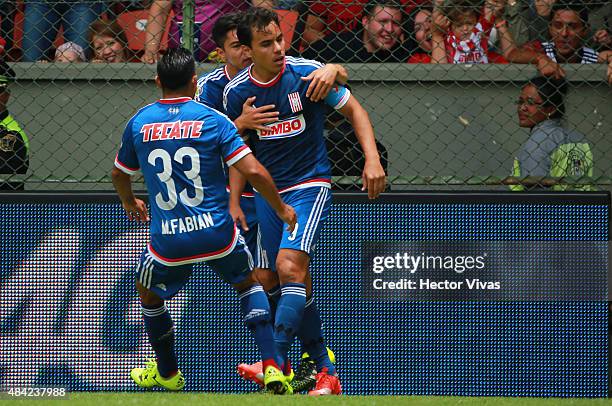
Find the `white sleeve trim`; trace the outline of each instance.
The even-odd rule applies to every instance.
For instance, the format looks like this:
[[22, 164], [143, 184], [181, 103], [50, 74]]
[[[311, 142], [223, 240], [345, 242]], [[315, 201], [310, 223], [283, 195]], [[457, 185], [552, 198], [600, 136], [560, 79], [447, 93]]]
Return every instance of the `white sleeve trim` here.
[[336, 110], [338, 110], [345, 106], [345, 105], [348, 101], [351, 95], [351, 93], [349, 89], [345, 87], [346, 91], [345, 93], [339, 102], [333, 107]]
[[225, 162], [229, 167], [233, 165], [247, 155], [252, 153], [251, 148], [247, 147], [243, 149], [237, 154]]
[[137, 173], [138, 169], [134, 170], [134, 169], [129, 168], [123, 164], [117, 159], [115, 159], [114, 166], [123, 172], [131, 176], [135, 175]]

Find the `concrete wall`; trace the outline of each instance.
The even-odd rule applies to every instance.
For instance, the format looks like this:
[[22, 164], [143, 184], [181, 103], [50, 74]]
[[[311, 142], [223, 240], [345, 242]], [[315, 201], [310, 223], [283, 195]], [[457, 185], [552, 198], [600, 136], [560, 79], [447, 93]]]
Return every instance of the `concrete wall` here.
[[[483, 177], [504, 177], [510, 173], [513, 157], [519, 147], [527, 138], [529, 132], [518, 127], [515, 102], [523, 82], [536, 74], [534, 67], [522, 65], [447, 66], [394, 64], [348, 65], [352, 90], [370, 114], [378, 138], [389, 149], [389, 175], [398, 182], [416, 183], [418, 188], [427, 183], [480, 183]], [[140, 108], [160, 96], [153, 82], [155, 67], [138, 64], [121, 65], [68, 65], [19, 63], [13, 65], [19, 79], [12, 89], [10, 110], [31, 138], [31, 166], [28, 176], [27, 189], [110, 189], [108, 176], [126, 121]], [[612, 92], [605, 81], [606, 67], [602, 65], [565, 67], [571, 86], [567, 102], [567, 125], [584, 133], [595, 147], [596, 175], [609, 183], [612, 176]], [[212, 70], [212, 65], [200, 65], [200, 72]]]

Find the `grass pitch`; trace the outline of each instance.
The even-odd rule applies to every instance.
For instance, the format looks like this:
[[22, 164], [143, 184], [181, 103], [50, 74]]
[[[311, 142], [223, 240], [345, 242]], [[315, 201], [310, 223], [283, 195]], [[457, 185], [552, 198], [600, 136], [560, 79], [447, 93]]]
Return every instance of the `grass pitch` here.
[[41, 406], [46, 404], [63, 405], [103, 406], [120, 405], [149, 406], [189, 406], [193, 405], [214, 406], [263, 406], [293, 406], [326, 405], [358, 406], [367, 405], [375, 406], [398, 405], [431, 406], [524, 406], [589, 406], [612, 405], [612, 399], [572, 399], [550, 398], [454, 397], [412, 396], [349, 396], [312, 398], [307, 396], [299, 395], [285, 397], [259, 394], [240, 394], [192, 393], [170, 393], [164, 392], [134, 393], [73, 392], [68, 395], [68, 399], [13, 399], [9, 400], [5, 397], [0, 400], [0, 404], [7, 405], [31, 404]]

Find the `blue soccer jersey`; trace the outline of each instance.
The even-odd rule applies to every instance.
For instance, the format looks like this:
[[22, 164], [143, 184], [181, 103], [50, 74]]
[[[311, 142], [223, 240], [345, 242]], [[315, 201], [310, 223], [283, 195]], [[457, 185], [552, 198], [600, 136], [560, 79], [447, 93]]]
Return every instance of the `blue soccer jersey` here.
[[195, 100], [219, 111], [224, 113], [223, 100], [223, 91], [225, 86], [229, 83], [230, 79], [225, 66], [223, 66], [201, 76], [200, 77], [197, 82], [197, 89], [195, 97]]
[[[273, 104], [279, 113], [279, 120], [266, 126], [268, 130], [248, 131], [249, 140], [257, 158], [269, 171], [281, 192], [312, 186], [329, 186], [331, 177], [331, 167], [328, 159], [323, 132], [325, 120], [325, 104], [321, 102], [314, 103], [305, 96], [309, 83], [301, 79], [324, 65], [318, 62], [301, 58], [286, 57], [284, 68], [274, 79], [266, 83], [259, 82], [251, 75], [252, 66], [240, 72], [225, 88], [223, 95], [224, 108], [229, 117], [234, 121], [241, 113], [243, 104], [250, 96], [256, 96], [256, 102], [258, 106]], [[350, 98], [350, 91], [342, 86], [338, 86], [330, 92], [324, 102], [336, 109], [342, 108]]]
[[[221, 112], [225, 112], [223, 104], [223, 91], [225, 86], [229, 83], [230, 79], [225, 66], [216, 69], [208, 73], [203, 75], [198, 79], [195, 100]], [[247, 218], [247, 223], [250, 225], [256, 222], [254, 202], [249, 200], [253, 200], [254, 195], [253, 187], [247, 182], [243, 191], [241, 205], [244, 213]]]
[[170, 99], [163, 99], [143, 108], [128, 122], [123, 135], [122, 144], [115, 160], [115, 166], [129, 175], [135, 174], [138, 169], [142, 171], [148, 191], [151, 208], [151, 241], [148, 247], [150, 254], [163, 265], [180, 265], [223, 257], [233, 250], [239, 235], [229, 214], [225, 178], [222, 159], [228, 165], [234, 164], [250, 152], [239, 136], [233, 123], [224, 115], [187, 97]]

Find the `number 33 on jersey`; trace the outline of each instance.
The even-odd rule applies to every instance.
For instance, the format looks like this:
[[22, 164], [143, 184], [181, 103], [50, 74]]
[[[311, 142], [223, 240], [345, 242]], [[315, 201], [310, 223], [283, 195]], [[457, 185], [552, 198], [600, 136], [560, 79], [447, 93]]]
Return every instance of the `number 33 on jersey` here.
[[[250, 152], [239, 136], [233, 124], [226, 116], [189, 98], [162, 99], [141, 109], [128, 123], [123, 134], [122, 144], [115, 160], [115, 166], [131, 176], [141, 169], [147, 184], [151, 207], [151, 241], [149, 248], [151, 255], [160, 262], [175, 265], [218, 257], [232, 249], [238, 238], [232, 219], [228, 214], [228, 202], [222, 156], [226, 164], [231, 165]], [[234, 237], [229, 242], [227, 235]]]

